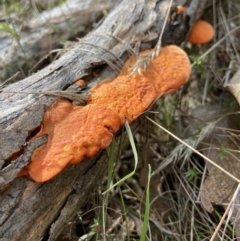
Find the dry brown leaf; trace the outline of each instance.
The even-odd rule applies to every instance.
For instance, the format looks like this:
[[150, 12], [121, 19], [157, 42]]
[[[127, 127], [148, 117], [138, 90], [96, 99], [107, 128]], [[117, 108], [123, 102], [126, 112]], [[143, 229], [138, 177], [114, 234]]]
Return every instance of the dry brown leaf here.
[[[204, 105], [206, 106], [199, 107], [192, 111], [192, 115], [195, 121], [192, 124], [193, 130], [202, 126], [207, 122], [216, 122], [215, 128], [204, 141], [204, 145], [198, 147], [203, 150], [203, 154], [213, 161], [218, 165], [236, 177], [240, 179], [240, 153], [237, 151], [240, 150], [240, 138], [234, 130], [238, 131], [240, 128], [240, 122], [237, 115], [229, 115], [229, 110], [225, 110], [218, 111], [218, 106], [212, 105]], [[201, 202], [207, 211], [212, 212], [214, 204], [228, 203], [232, 196], [238, 183], [217, 168], [207, 163], [207, 166], [209, 173], [201, 188]]]
[[240, 68], [230, 80], [229, 83], [224, 84], [224, 87], [228, 89], [235, 97], [237, 100], [240, 106]]
[[[189, 129], [190, 133], [209, 122], [213, 123], [216, 121], [215, 129], [210, 133], [208, 137], [204, 139], [204, 143], [198, 148], [203, 150], [203, 154], [213, 161], [218, 165], [239, 179], [240, 177], [240, 134], [239, 136], [240, 125], [239, 116], [234, 114], [230, 115], [229, 109], [218, 111], [219, 110], [218, 106], [212, 105], [205, 105], [192, 110], [191, 114], [194, 120]], [[201, 199], [201, 203], [208, 212], [213, 212], [213, 204], [224, 204], [225, 210], [236, 190], [238, 183], [231, 178], [216, 167], [206, 163], [209, 173], [202, 186], [200, 191]], [[239, 210], [238, 205], [240, 201], [239, 194], [234, 201], [232, 210], [233, 210], [231, 218], [236, 233], [236, 237], [240, 237], [240, 231]], [[233, 85], [232, 87], [239, 91], [239, 96], [238, 101], [240, 104], [240, 80], [238, 89]], [[240, 77], [240, 70], [239, 72], [239, 79]]]
[[[229, 202], [237, 186], [237, 182], [217, 168], [213, 166], [210, 169], [209, 174], [202, 187], [201, 194], [201, 201], [203, 205], [207, 211], [212, 212], [213, 208], [212, 204], [216, 204], [227, 203]], [[236, 153], [233, 154], [230, 150], [228, 153], [227, 149], [236, 149], [236, 146], [231, 138], [228, 138], [221, 144], [215, 140], [212, 141], [215, 147], [219, 148], [218, 150], [214, 149], [210, 151], [208, 157], [212, 160], [217, 164], [236, 177], [240, 179], [240, 154]], [[221, 148], [227, 152], [221, 154]]]

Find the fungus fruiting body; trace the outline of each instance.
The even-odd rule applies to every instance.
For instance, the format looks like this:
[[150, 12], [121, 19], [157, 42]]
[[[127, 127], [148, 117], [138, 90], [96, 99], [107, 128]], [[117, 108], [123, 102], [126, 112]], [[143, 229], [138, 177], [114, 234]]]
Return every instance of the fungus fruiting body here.
[[113, 134], [118, 130], [122, 123], [118, 115], [107, 107], [90, 104], [83, 107], [73, 105], [69, 102], [65, 100], [57, 100], [45, 114], [41, 130], [36, 137], [44, 134], [48, 134], [48, 141], [46, 145], [42, 145], [34, 151], [31, 162], [28, 168], [30, 176], [37, 182], [43, 182], [53, 177], [64, 169], [67, 164], [73, 164], [77, 163], [85, 157], [93, 157], [99, 150], [104, 149], [110, 144]]
[[189, 34], [188, 38], [188, 42], [189, 42], [193, 44], [203, 44], [207, 43], [213, 39], [214, 35], [214, 30], [213, 26], [209, 23], [203, 20], [198, 20], [192, 27]]
[[177, 6], [178, 13], [180, 14], [184, 14], [185, 10], [186, 9], [182, 6], [181, 5]]
[[77, 84], [83, 87], [87, 85], [86, 84], [84, 80], [80, 79], [76, 81], [75, 80], [75, 84]]
[[[80, 162], [86, 157], [91, 157], [101, 150], [106, 148], [110, 143], [114, 134], [123, 124], [125, 119], [129, 122], [131, 122], [144, 112], [159, 96], [174, 92], [186, 82], [191, 72], [191, 66], [188, 57], [183, 50], [176, 46], [168, 46], [161, 49], [159, 56], [151, 61], [146, 71], [142, 70], [140, 74], [136, 74], [130, 75], [133, 66], [137, 59], [136, 57], [130, 57], [121, 71], [115, 79], [106, 80], [92, 88], [87, 106], [75, 106], [66, 100], [58, 100], [46, 111], [40, 132], [35, 136], [37, 137], [48, 133], [48, 141], [46, 145], [41, 146], [35, 150], [32, 156], [31, 161], [27, 168], [30, 176], [37, 182], [44, 182], [52, 178], [62, 171], [68, 164], [75, 164]], [[143, 55], [150, 51], [147, 51], [142, 53]]]

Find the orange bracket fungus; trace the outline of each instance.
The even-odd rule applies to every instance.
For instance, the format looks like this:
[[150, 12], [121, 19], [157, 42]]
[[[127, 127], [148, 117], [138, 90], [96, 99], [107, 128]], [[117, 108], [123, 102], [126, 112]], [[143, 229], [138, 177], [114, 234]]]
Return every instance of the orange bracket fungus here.
[[34, 151], [30, 165], [28, 167], [29, 174], [36, 182], [43, 182], [49, 180], [63, 170], [67, 164], [74, 164], [80, 162], [85, 157], [93, 157], [99, 150], [104, 149], [110, 144], [113, 135], [119, 128], [122, 123], [118, 115], [107, 107], [90, 104], [84, 107], [76, 106], [65, 100], [57, 100], [46, 112], [42, 124], [42, 128], [36, 137], [44, 134], [48, 134], [48, 143], [39, 147]]
[[[181, 48], [173, 45], [161, 48], [159, 56], [152, 60], [146, 71], [142, 70], [140, 74], [138, 73], [130, 75], [137, 58], [133, 56], [129, 58], [124, 67], [116, 78], [103, 81], [91, 89], [89, 100], [86, 106], [78, 106], [72, 105], [68, 100], [57, 100], [46, 112], [43, 119], [40, 132], [34, 137], [38, 137], [44, 134], [48, 134], [48, 143], [34, 150], [30, 164], [26, 167], [30, 176], [37, 182], [44, 182], [49, 180], [58, 174], [69, 164], [75, 164], [80, 162], [86, 157], [91, 157], [101, 150], [109, 146], [113, 136], [124, 123], [125, 119], [131, 123], [140, 115], [160, 96], [174, 92], [186, 82], [191, 72], [191, 65], [187, 55]], [[146, 55], [149, 51], [143, 51], [141, 55]]]
[[188, 42], [192, 43], [193, 44], [203, 44], [207, 43], [213, 39], [214, 35], [214, 30], [213, 26], [209, 23], [203, 20], [198, 20], [192, 27], [192, 28], [190, 31], [188, 38]]

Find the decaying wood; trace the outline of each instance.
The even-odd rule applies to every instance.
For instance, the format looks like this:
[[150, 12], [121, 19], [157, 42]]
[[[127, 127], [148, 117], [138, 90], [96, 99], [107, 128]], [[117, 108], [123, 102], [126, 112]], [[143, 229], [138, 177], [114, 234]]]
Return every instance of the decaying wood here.
[[[103, 15], [103, 11], [107, 11], [116, 4], [117, 0], [68, 0], [63, 4], [48, 11], [44, 11], [36, 17], [27, 22], [16, 24], [15, 28], [19, 36], [19, 42], [8, 33], [1, 33], [0, 38], [1, 47], [0, 50], [0, 81], [9, 78], [14, 73], [20, 70], [22, 71], [21, 75], [22, 77], [31, 70], [34, 71], [34, 65], [47, 56], [48, 56], [50, 50], [57, 47], [63, 43], [60, 42], [64, 39], [70, 39], [76, 36], [87, 32], [92, 26]], [[32, 1], [35, 7], [41, 3]], [[14, 15], [9, 17], [14, 18]]]
[[[82, 206], [87, 196], [91, 195], [93, 188], [99, 184], [107, 168], [106, 152], [101, 153], [96, 157], [86, 160], [76, 166], [68, 166], [62, 173], [52, 180], [43, 184], [38, 184], [27, 178], [15, 178], [19, 170], [30, 161], [31, 154], [35, 148], [45, 142], [46, 138], [31, 142], [27, 141], [27, 137], [40, 125], [45, 111], [58, 97], [44, 95], [28, 94], [23, 92], [52, 91], [62, 91], [69, 87], [78, 79], [88, 74], [94, 66], [102, 66], [106, 60], [114, 63], [118, 62], [114, 56], [103, 49], [110, 51], [117, 57], [122, 57], [129, 47], [141, 42], [146, 42], [151, 46], [160, 34], [170, 0], [153, 1], [135, 0], [130, 1], [124, 0], [111, 11], [101, 25], [57, 60], [47, 67], [33, 75], [23, 80], [4, 88], [3, 91], [16, 91], [20, 93], [0, 93], [0, 141], [1, 145], [0, 154], [0, 182], [1, 186], [11, 182], [9, 187], [5, 188], [0, 195], [0, 240], [22, 241], [39, 240], [48, 233], [48, 240], [55, 240], [66, 223], [71, 222], [76, 214], [78, 208]], [[163, 44], [180, 44], [187, 33], [186, 22], [188, 18], [186, 16], [179, 24], [172, 24], [169, 17], [163, 38]], [[9, 164], [9, 161], [15, 152], [21, 155]]]

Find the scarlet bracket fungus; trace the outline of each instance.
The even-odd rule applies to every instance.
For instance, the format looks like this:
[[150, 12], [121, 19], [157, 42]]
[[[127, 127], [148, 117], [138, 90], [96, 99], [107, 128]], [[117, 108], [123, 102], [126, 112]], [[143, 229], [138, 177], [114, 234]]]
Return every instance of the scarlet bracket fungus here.
[[192, 28], [190, 31], [188, 38], [188, 42], [192, 43], [193, 44], [203, 44], [207, 43], [213, 39], [214, 35], [214, 30], [213, 26], [209, 23], [203, 20], [198, 20], [192, 27]]
[[85, 158], [94, 156], [99, 150], [104, 149], [110, 144], [113, 135], [119, 128], [122, 123], [121, 122], [119, 116], [110, 109], [106, 107], [90, 104], [83, 107], [75, 106], [65, 100], [58, 100], [46, 111], [42, 125], [43, 127], [36, 137], [40, 136], [44, 134], [48, 134], [48, 140], [47, 144], [41, 146], [35, 150], [32, 156], [31, 162], [28, 167], [29, 174], [36, 182], [43, 182], [48, 180], [55, 176], [65, 168], [67, 164], [76, 164]]
[[[34, 151], [31, 161], [27, 168], [30, 175], [36, 182], [44, 182], [52, 178], [62, 171], [68, 164], [75, 164], [80, 162], [86, 157], [92, 157], [100, 150], [106, 148], [110, 143], [114, 134], [124, 122], [125, 119], [131, 122], [144, 112], [159, 96], [174, 92], [186, 82], [191, 72], [191, 65], [185, 52], [177, 46], [168, 46], [161, 49], [159, 56], [152, 60], [146, 71], [142, 70], [140, 74], [135, 74], [131, 76], [132, 68], [137, 59], [136, 57], [130, 57], [118, 76], [114, 79], [106, 80], [92, 88], [89, 101], [86, 106], [82, 107], [76, 106], [65, 100], [58, 100], [46, 111], [40, 132], [35, 137], [48, 133], [48, 141], [46, 145], [41, 146]], [[150, 51], [143, 51], [142, 55], [146, 54]]]

